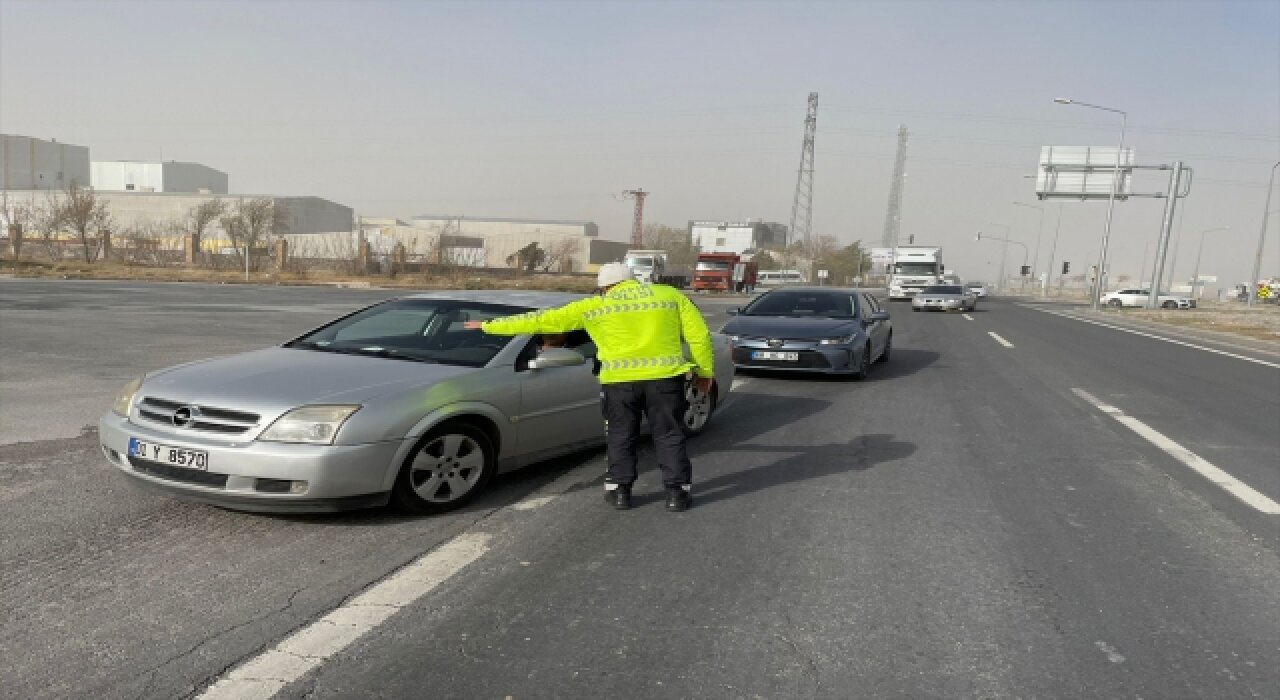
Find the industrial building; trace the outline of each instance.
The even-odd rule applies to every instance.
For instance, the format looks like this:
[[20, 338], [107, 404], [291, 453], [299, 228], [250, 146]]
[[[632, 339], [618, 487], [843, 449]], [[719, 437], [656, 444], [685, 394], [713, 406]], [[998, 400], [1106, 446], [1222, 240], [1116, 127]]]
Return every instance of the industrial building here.
[[413, 217], [409, 224], [417, 228], [444, 230], [461, 235], [486, 237], [494, 235], [517, 234], [562, 234], [596, 238], [599, 234], [598, 225], [591, 221], [521, 219], [461, 216], [422, 215]]
[[690, 242], [704, 252], [721, 252], [742, 254], [769, 249], [782, 249], [786, 244], [787, 226], [777, 223], [748, 219], [742, 222], [716, 221], [689, 221]]
[[229, 192], [227, 173], [198, 163], [171, 161], [91, 161], [90, 182], [93, 188], [100, 191], [127, 191], [173, 193], [225, 194]]
[[90, 168], [89, 149], [86, 147], [18, 135], [0, 134], [0, 190], [65, 190], [72, 182], [87, 186], [90, 181]]

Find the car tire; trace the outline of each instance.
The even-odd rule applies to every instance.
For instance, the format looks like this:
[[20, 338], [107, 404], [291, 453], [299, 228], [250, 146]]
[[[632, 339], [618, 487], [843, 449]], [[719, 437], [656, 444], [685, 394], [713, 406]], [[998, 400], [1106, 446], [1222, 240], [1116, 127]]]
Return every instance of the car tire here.
[[885, 346], [880, 356], [877, 361], [881, 363], [886, 363], [890, 360], [892, 347], [892, 343], [893, 337], [891, 332], [886, 340]]
[[699, 435], [706, 431], [712, 420], [716, 409], [718, 396], [717, 388], [714, 382], [711, 391], [701, 397], [697, 397], [691, 380], [685, 383], [685, 395], [687, 404], [683, 424], [685, 435], [691, 437]]
[[399, 473], [392, 491], [391, 501], [398, 509], [417, 514], [431, 514], [447, 512], [468, 503], [486, 485], [496, 471], [497, 457], [491, 438], [480, 428], [470, 423], [455, 421], [435, 427], [421, 439]]
[[861, 361], [858, 368], [852, 375], [853, 380], [865, 380], [869, 374], [872, 361], [871, 354], [870, 340], [864, 344], [864, 348]]

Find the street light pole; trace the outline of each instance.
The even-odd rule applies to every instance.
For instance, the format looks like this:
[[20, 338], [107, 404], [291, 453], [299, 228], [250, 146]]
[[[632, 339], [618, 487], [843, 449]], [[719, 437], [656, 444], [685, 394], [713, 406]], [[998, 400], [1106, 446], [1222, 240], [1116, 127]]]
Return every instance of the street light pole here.
[[[1002, 254], [1000, 268], [999, 272], [1000, 276], [997, 286], [1000, 292], [1004, 292], [1006, 280], [1005, 274], [1006, 270], [1007, 246], [1008, 242], [1007, 238], [1011, 232], [1011, 227], [1005, 224], [989, 223], [989, 225], [1005, 228], [1006, 238], [1002, 239], [998, 239], [989, 237], [993, 240], [1002, 240], [1006, 242], [1002, 249]], [[978, 233], [978, 240], [981, 240], [981, 233]]]
[[[1035, 209], [1039, 212], [1039, 220], [1036, 239], [1035, 252], [1032, 258], [1032, 276], [1035, 277], [1039, 259], [1039, 251], [1044, 220], [1045, 208], [1020, 202], [1013, 202], [1012, 205]], [[1043, 286], [1047, 284], [1048, 271], [1046, 269], [1046, 278]]]
[[[988, 240], [999, 241], [1003, 243], [1002, 250], [1007, 252], [1007, 248], [1010, 243], [1017, 245], [1023, 248], [1024, 252], [1024, 256], [1021, 264], [1026, 267], [1029, 250], [1026, 245], [1018, 241], [986, 235], [985, 237]], [[981, 241], [985, 238], [982, 232], [977, 232], [975, 240]], [[1002, 263], [1001, 267], [1003, 276], [1004, 262], [1004, 257], [1002, 252]], [[999, 226], [1001, 224], [991, 224]]]
[[1279, 161], [1272, 166], [1268, 186], [1267, 196], [1265, 201], [1262, 222], [1254, 264], [1248, 288], [1249, 293], [1247, 308], [1253, 308], [1256, 302], [1258, 289], [1258, 281], [1263, 255], [1271, 196], [1274, 185], [1276, 170], [1280, 165]]
[[1099, 256], [1096, 281], [1091, 296], [1091, 309], [1097, 312], [1100, 308], [1100, 298], [1105, 282], [1109, 240], [1113, 217], [1114, 203], [1121, 176], [1121, 161], [1123, 157], [1125, 134], [1127, 123], [1127, 112], [1117, 109], [1077, 101], [1067, 98], [1055, 98], [1055, 102], [1061, 104], [1073, 104], [1081, 106], [1120, 114], [1122, 119], [1119, 142], [1113, 174], [1103, 235]]
[[1044, 284], [1042, 286], [1042, 297], [1048, 297], [1049, 283], [1054, 267], [1056, 252], [1056, 248], [1062, 220], [1062, 216], [1064, 207], [1062, 202], [1059, 202], [1059, 211], [1055, 228], [1054, 236], [1046, 268]]
[[1229, 230], [1231, 226], [1218, 227], [1220, 228], [1209, 229], [1201, 232], [1201, 238], [1197, 253], [1195, 265], [1192, 278], [1192, 299], [1199, 299], [1198, 291], [1199, 287], [1199, 270], [1205, 235], [1208, 233], [1213, 232]]

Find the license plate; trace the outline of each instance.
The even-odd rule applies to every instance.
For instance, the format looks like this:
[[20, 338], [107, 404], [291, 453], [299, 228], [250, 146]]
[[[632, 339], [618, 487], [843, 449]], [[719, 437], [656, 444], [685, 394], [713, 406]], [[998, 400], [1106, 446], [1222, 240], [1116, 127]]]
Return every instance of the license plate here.
[[794, 362], [799, 360], [799, 353], [795, 352], [756, 351], [752, 353], [752, 360], [759, 360], [788, 361]]
[[208, 470], [208, 452], [174, 447], [148, 442], [134, 438], [130, 438], [128, 449], [128, 456], [140, 458], [169, 465], [199, 470]]

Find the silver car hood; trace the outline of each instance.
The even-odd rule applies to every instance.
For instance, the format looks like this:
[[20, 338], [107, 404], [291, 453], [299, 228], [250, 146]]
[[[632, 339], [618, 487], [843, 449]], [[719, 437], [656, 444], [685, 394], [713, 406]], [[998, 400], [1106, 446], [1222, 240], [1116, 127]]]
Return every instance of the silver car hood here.
[[359, 404], [381, 394], [439, 382], [477, 370], [470, 367], [328, 353], [308, 350], [276, 347], [219, 358], [215, 358], [167, 369], [147, 376], [138, 395], [270, 415], [305, 404]]

